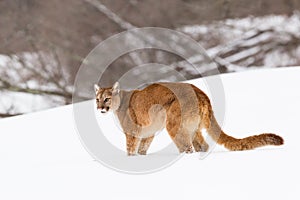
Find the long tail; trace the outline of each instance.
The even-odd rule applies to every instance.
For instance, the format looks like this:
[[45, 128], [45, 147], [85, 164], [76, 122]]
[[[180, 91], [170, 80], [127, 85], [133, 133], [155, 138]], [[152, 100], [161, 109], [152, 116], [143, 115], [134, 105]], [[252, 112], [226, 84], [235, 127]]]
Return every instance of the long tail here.
[[210, 128], [207, 131], [210, 136], [219, 144], [223, 145], [228, 149], [232, 151], [243, 150], [248, 150], [263, 146], [270, 145], [280, 145], [284, 144], [284, 142], [283, 138], [275, 134], [269, 133], [265, 133], [258, 135], [250, 136], [245, 138], [239, 139], [230, 136], [224, 133], [221, 129], [216, 120], [214, 116], [213, 115], [211, 122]]

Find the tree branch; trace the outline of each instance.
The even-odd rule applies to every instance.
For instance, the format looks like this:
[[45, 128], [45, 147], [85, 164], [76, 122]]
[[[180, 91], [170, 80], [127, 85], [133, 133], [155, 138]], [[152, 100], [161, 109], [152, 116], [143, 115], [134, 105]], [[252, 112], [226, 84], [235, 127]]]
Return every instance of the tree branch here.
[[[137, 27], [128, 22], [124, 20], [112, 11], [105, 6], [101, 1], [93, 0], [86, 0], [84, 1], [88, 3], [91, 5], [96, 8], [108, 18], [114, 22], [122, 28], [122, 29], [127, 30], [133, 29]], [[140, 65], [144, 63], [136, 52], [131, 52], [129, 55], [132, 60], [136, 65]]]
[[0, 83], [2, 83], [1, 87], [0, 85], [0, 90], [3, 89], [3, 90], [7, 90], [15, 92], [29, 93], [32, 94], [39, 95], [43, 94], [50, 95], [60, 96], [66, 98], [72, 98], [72, 94], [67, 92], [54, 91], [38, 89], [25, 88], [14, 85], [13, 85], [7, 81], [2, 79], [0, 79]]
[[127, 30], [135, 28], [137, 28], [137, 27], [126, 21], [121, 18], [116, 14], [106, 7], [102, 2], [95, 0], [85, 0], [86, 2], [95, 7], [102, 13], [117, 24], [123, 29]]
[[12, 114], [6, 113], [0, 113], [0, 118], [12, 117], [15, 116], [23, 114], [23, 113]]

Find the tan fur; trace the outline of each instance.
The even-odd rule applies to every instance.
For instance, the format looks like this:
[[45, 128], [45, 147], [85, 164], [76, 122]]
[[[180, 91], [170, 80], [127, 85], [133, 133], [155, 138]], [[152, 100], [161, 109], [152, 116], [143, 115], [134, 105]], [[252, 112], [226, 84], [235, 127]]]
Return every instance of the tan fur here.
[[165, 128], [176, 145], [180, 153], [184, 152], [189, 153], [196, 151], [207, 151], [209, 147], [202, 135], [201, 130], [206, 129], [209, 135], [219, 144], [223, 145], [230, 150], [246, 150], [267, 145], [283, 145], [283, 138], [274, 134], [268, 133], [252, 136], [241, 139], [237, 139], [225, 134], [221, 129], [214, 116], [210, 101], [206, 94], [194, 85], [185, 83], [158, 83], [152, 84], [142, 90], [124, 91], [119, 89], [118, 82], [112, 88], [100, 88], [95, 84], [97, 107], [102, 112], [107, 112], [111, 110], [117, 115], [123, 130], [126, 136], [127, 154], [132, 155], [140, 154], [145, 155], [154, 137], [155, 133]]

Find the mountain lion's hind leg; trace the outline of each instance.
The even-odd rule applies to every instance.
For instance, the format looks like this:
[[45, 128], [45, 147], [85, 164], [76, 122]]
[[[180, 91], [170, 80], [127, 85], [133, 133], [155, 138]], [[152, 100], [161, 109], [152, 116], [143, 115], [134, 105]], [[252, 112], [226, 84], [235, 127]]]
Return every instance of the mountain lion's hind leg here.
[[209, 146], [205, 141], [202, 135], [201, 131], [197, 131], [195, 134], [195, 135], [193, 139], [193, 145], [196, 152], [204, 152], [208, 151]]
[[147, 151], [152, 141], [153, 141], [154, 135], [152, 136], [147, 138], [143, 138], [140, 143], [138, 150], [138, 154], [142, 155], [146, 155], [147, 153]]
[[191, 138], [186, 131], [182, 130], [177, 131], [176, 129], [168, 128], [168, 125], [167, 128], [168, 132], [171, 137], [173, 141], [176, 145], [180, 153], [184, 153], [182, 152], [189, 153], [193, 153], [193, 148], [192, 141], [189, 139]]
[[132, 156], [137, 154], [139, 143], [140, 145], [141, 139], [137, 137], [135, 137], [132, 135], [127, 133], [125, 134], [126, 136], [126, 140], [127, 154], [128, 156]]
[[202, 135], [202, 131], [200, 131], [204, 129], [206, 130], [210, 128], [211, 124], [211, 113], [212, 113], [210, 105], [209, 107], [209, 102], [206, 102], [207, 105], [203, 105], [202, 112], [201, 122], [194, 136], [193, 141], [193, 145], [196, 152], [207, 152], [209, 148], [209, 146], [204, 139]]
[[183, 152], [190, 154], [188, 153], [193, 153], [193, 146], [191, 140], [189, 139], [190, 137], [189, 135], [181, 134], [180, 133], [176, 135], [173, 139], [173, 140], [177, 146], [179, 150], [180, 153], [184, 153]]
[[181, 116], [179, 103], [175, 101], [170, 107], [167, 113], [166, 128], [171, 138], [176, 145], [180, 153], [186, 152], [187, 153], [193, 153], [193, 149], [192, 138], [190, 134], [188, 129], [184, 127], [184, 123]]

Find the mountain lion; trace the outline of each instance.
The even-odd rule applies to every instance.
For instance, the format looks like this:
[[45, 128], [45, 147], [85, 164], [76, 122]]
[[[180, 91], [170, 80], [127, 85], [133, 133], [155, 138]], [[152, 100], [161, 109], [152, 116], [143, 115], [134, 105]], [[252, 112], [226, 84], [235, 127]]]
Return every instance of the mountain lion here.
[[280, 136], [270, 133], [265, 133], [240, 139], [235, 138], [228, 135], [223, 132], [215, 119], [210, 101], [206, 94], [194, 85], [186, 83], [154, 83], [141, 90], [136, 90], [128, 91], [120, 90], [118, 82], [109, 88], [101, 88], [95, 84], [95, 88], [97, 109], [104, 113], [112, 110], [118, 118], [126, 137], [127, 155], [134, 155], [138, 154], [145, 155], [156, 133], [164, 128], [166, 128], [170, 136], [176, 145], [180, 153], [184, 152], [188, 153], [203, 151], [207, 151], [209, 147], [202, 136], [201, 131], [206, 130], [208, 133], [218, 144], [223, 145], [228, 149], [233, 151], [240, 150], [248, 150], [267, 145], [281, 145], [285, 142]]

